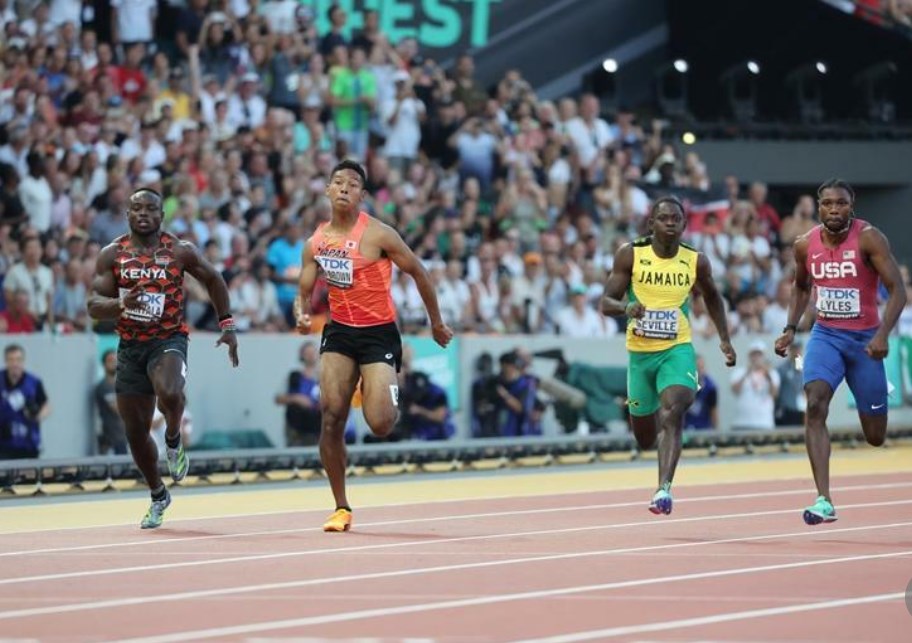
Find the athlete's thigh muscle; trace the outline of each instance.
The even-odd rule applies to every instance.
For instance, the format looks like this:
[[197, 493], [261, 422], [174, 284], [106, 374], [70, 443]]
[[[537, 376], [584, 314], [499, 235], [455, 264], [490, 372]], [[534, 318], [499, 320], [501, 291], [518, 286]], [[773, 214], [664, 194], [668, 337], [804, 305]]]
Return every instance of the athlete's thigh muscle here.
[[347, 417], [353, 395], [358, 382], [359, 374], [358, 366], [353, 359], [340, 353], [327, 352], [322, 354], [321, 359], [320, 390], [321, 409], [325, 412], [330, 412]]

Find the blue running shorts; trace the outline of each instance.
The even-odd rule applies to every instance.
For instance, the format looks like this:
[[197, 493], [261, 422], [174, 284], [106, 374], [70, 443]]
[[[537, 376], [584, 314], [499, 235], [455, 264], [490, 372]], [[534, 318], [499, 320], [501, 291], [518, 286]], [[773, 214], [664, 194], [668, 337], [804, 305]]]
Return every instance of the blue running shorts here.
[[886, 415], [888, 408], [888, 390], [884, 362], [870, 358], [865, 351], [866, 346], [876, 332], [876, 328], [859, 331], [854, 331], [828, 328], [818, 323], [813, 327], [804, 358], [803, 381], [805, 386], [812, 381], [822, 380], [828, 383], [835, 393], [844, 378], [855, 398], [859, 415]]

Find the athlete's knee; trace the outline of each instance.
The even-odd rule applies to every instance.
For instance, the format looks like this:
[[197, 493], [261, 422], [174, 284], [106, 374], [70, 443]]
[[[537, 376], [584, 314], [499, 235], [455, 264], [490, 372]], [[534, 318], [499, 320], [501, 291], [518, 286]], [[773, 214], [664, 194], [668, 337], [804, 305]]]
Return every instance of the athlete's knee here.
[[830, 400], [826, 395], [812, 393], [808, 395], [806, 414], [809, 421], [823, 421], [828, 417]]
[[669, 400], [663, 400], [660, 408], [660, 412], [664, 418], [675, 420], [682, 420], [691, 403], [688, 400], [676, 399], [671, 399]]
[[862, 420], [863, 433], [868, 444], [875, 447], [883, 446], [886, 440], [886, 421], [877, 419], [869, 419], [867, 420]]
[[336, 434], [341, 438], [344, 434], [344, 430], [348, 417], [348, 409], [335, 408], [334, 406], [327, 406], [322, 409], [322, 415], [321, 422], [323, 433]]
[[880, 432], [878, 433], [869, 433], [865, 435], [866, 440], [871, 446], [878, 447], [883, 446], [886, 440], [886, 432]]
[[378, 437], [386, 437], [392, 432], [398, 420], [399, 415], [397, 407], [392, 406], [379, 410], [375, 410], [368, 412], [365, 408], [365, 420], [372, 433]]

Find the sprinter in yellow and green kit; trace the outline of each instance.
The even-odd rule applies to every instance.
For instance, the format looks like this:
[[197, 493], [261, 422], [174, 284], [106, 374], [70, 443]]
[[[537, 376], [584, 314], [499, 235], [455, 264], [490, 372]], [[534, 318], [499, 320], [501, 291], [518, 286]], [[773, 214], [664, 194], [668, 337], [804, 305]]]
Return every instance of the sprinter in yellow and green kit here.
[[687, 223], [683, 204], [672, 195], [656, 199], [647, 222], [650, 234], [622, 246], [616, 253], [612, 271], [607, 281], [601, 311], [607, 316], [627, 315], [626, 346], [629, 354], [628, 373], [628, 406], [635, 438], [642, 449], [652, 448], [658, 436], [658, 488], [648, 508], [653, 514], [670, 514], [673, 506], [671, 486], [681, 451], [681, 441], [685, 413], [693, 402], [698, 386], [698, 375], [689, 319], [691, 295], [702, 296], [711, 319], [718, 331], [721, 350], [729, 368], [735, 365], [736, 355], [730, 341], [724, 306], [713, 279], [710, 262], [705, 256], [680, 240]]

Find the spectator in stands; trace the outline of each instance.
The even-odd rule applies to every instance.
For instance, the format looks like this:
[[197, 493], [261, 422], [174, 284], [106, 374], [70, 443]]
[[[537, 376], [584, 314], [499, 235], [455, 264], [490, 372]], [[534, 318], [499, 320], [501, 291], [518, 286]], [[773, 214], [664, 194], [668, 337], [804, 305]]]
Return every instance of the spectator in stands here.
[[98, 413], [100, 422], [96, 431], [96, 447], [98, 455], [106, 455], [113, 454], [122, 455], [127, 453], [127, 443], [124, 425], [116, 404], [115, 382], [117, 362], [117, 355], [115, 350], [106, 350], [103, 355], [101, 360], [104, 372], [102, 377], [94, 387], [93, 396], [96, 409]]
[[36, 332], [39, 328], [29, 309], [30, 294], [25, 290], [5, 290], [6, 309], [0, 312], [0, 333], [11, 334], [28, 334]]
[[350, 54], [343, 54], [345, 48], [337, 48], [336, 56], [337, 66], [331, 70], [330, 99], [337, 140], [346, 144], [346, 156], [363, 162], [367, 155], [369, 127], [372, 113], [376, 104], [377, 89], [375, 76], [365, 67], [366, 55], [364, 49], [354, 48]]
[[814, 199], [811, 195], [802, 195], [797, 202], [790, 217], [783, 220], [780, 232], [780, 241], [783, 246], [791, 246], [798, 237], [810, 231], [816, 224], [815, 218], [816, 212], [816, 203]]
[[536, 409], [537, 395], [537, 388], [534, 376], [522, 373], [526, 365], [516, 351], [508, 351], [499, 357], [500, 370], [495, 387], [497, 398], [497, 430], [499, 436], [506, 437], [541, 435], [542, 429]]
[[282, 228], [282, 235], [270, 244], [265, 258], [272, 270], [272, 280], [276, 284], [278, 301], [288, 326], [293, 328], [294, 322], [292, 311], [292, 305], [297, 294], [297, 285], [300, 273], [304, 241], [301, 236], [298, 226], [291, 222], [285, 222]]
[[428, 374], [413, 369], [413, 348], [404, 342], [401, 369], [399, 375], [399, 396], [400, 416], [398, 424], [394, 431], [404, 439], [433, 440], [444, 440], [452, 437], [455, 432], [451, 411], [446, 391], [440, 386], [432, 381]]
[[731, 375], [731, 389], [736, 398], [735, 412], [732, 424], [732, 429], [757, 430], [770, 430], [775, 428], [775, 401], [778, 395], [781, 382], [779, 373], [771, 366], [766, 356], [768, 347], [761, 339], [751, 344], [747, 365], [736, 368]]
[[472, 436], [481, 438], [498, 436], [498, 397], [496, 389], [497, 378], [493, 370], [493, 358], [490, 353], [484, 352], [478, 356], [475, 362], [475, 372], [471, 390], [471, 422]]
[[51, 409], [50, 403], [41, 379], [25, 370], [25, 351], [19, 344], [8, 344], [4, 350], [5, 369], [0, 372], [0, 460], [9, 459], [36, 458], [40, 455], [42, 444], [40, 423], [49, 416]]
[[704, 356], [697, 355], [698, 388], [693, 403], [685, 415], [685, 429], [711, 429], [716, 430], [720, 428], [718, 424], [718, 390], [715, 382], [711, 376], [706, 372]]
[[41, 330], [47, 322], [53, 327], [54, 321], [53, 299], [54, 293], [54, 278], [51, 269], [41, 263], [43, 250], [41, 240], [36, 234], [32, 233], [20, 240], [20, 246], [22, 259], [10, 268], [3, 283], [3, 288], [7, 301], [11, 301], [17, 291], [26, 294], [28, 309], [36, 328]]
[[316, 345], [311, 342], [304, 342], [299, 351], [300, 368], [291, 372], [284, 392], [276, 396], [275, 403], [285, 406], [285, 433], [287, 446], [313, 446], [318, 443], [321, 429], [321, 419], [319, 381], [319, 356]]
[[778, 373], [781, 384], [779, 388], [775, 406], [775, 420], [776, 426], [794, 427], [804, 427], [805, 411], [807, 406], [801, 369], [801, 359], [802, 343], [796, 339], [790, 346], [788, 356], [776, 369]]

